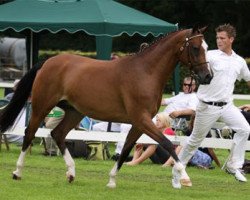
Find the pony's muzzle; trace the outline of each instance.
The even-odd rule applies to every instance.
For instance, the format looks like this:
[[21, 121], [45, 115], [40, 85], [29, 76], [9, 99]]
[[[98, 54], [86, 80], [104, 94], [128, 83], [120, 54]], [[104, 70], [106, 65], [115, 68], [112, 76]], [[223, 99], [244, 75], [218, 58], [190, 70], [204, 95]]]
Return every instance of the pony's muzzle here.
[[207, 74], [204, 79], [204, 82], [200, 84], [210, 84], [211, 81], [213, 77], [211, 74]]

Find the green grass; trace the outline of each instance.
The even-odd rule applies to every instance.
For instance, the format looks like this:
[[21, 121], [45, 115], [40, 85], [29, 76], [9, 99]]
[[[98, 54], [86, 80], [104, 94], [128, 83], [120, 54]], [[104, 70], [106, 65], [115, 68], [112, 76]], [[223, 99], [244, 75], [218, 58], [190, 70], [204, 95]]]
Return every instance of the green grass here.
[[[208, 199], [211, 200], [245, 200], [249, 199], [250, 189], [250, 174], [247, 175], [249, 182], [245, 183], [240, 183], [235, 181], [234, 177], [227, 174], [217, 167], [213, 170], [203, 170], [192, 167], [188, 167], [188, 172], [193, 182], [193, 187], [189, 188], [183, 188], [180, 190], [173, 189], [171, 185], [171, 168], [163, 168], [159, 165], [152, 164], [150, 160], [145, 161], [144, 163], [138, 166], [132, 167], [124, 165], [118, 174], [117, 179], [117, 189], [110, 189], [106, 187], [108, 180], [108, 174], [115, 162], [110, 160], [104, 161], [88, 161], [81, 159], [75, 159], [76, 165], [76, 178], [74, 182], [70, 184], [67, 182], [65, 174], [66, 168], [63, 158], [61, 156], [53, 157], [45, 157], [42, 155], [43, 149], [36, 141], [32, 149], [32, 154], [26, 156], [22, 180], [18, 181], [12, 180], [12, 172], [16, 167], [16, 162], [20, 152], [20, 148], [11, 143], [11, 150], [7, 151], [3, 145], [0, 154], [0, 200], [53, 200], [57, 199], [64, 200], [73, 200], [77, 199], [94, 200], [106, 199], [109, 200], [122, 200], [127, 199], [136, 200], [140, 199], [155, 200], [171, 199], [178, 200]], [[222, 164], [228, 156], [228, 151], [215, 149], [216, 153]], [[248, 103], [248, 101], [236, 100], [235, 103], [237, 106]], [[247, 152], [246, 158], [250, 160], [250, 152]], [[114, 146], [111, 144], [111, 151], [114, 152]]]
[[[81, 159], [75, 159], [76, 165], [76, 178], [74, 182], [70, 184], [67, 181], [65, 175], [66, 169], [64, 161], [61, 156], [53, 157], [45, 157], [41, 155], [43, 148], [39, 144], [35, 144], [32, 149], [32, 154], [26, 156], [22, 180], [18, 181], [12, 180], [11, 174], [15, 167], [18, 156], [21, 148], [12, 144], [9, 152], [3, 147], [0, 153], [0, 199], [7, 200], [52, 200], [56, 199], [65, 200], [85, 199], [96, 200], [103, 199], [112, 200], [137, 199], [157, 200], [186, 199], [184, 200], [201, 199], [215, 199], [226, 200], [230, 199], [245, 200], [249, 199], [249, 193], [250, 183], [240, 183], [235, 181], [234, 177], [227, 174], [217, 167], [213, 170], [203, 170], [192, 167], [188, 167], [188, 172], [192, 179], [193, 183], [193, 187], [189, 188], [183, 188], [180, 190], [173, 189], [171, 185], [171, 168], [163, 168], [159, 165], [152, 164], [149, 160], [138, 166], [133, 167], [124, 165], [118, 174], [117, 179], [117, 189], [110, 189], [106, 187], [108, 180], [108, 174], [114, 163], [112, 160], [102, 161], [88, 161]], [[227, 150], [215, 150], [222, 163], [226, 159], [228, 152]], [[247, 158], [250, 159], [250, 153], [247, 153]], [[250, 181], [250, 174], [246, 176]]]

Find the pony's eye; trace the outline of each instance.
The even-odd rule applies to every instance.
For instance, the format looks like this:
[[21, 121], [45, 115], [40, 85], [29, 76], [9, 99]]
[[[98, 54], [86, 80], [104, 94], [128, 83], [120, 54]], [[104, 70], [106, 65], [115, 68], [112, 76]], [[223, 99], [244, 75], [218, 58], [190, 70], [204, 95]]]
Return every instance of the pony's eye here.
[[200, 48], [195, 46], [193, 46], [192, 49], [193, 54], [196, 56], [200, 55], [199, 54]]

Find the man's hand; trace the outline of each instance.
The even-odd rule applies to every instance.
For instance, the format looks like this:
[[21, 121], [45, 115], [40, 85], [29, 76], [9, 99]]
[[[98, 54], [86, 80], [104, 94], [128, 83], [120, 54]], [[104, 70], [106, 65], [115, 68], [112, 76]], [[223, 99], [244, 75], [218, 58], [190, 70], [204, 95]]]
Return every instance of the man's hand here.
[[166, 102], [165, 101], [166, 98], [161, 100], [161, 105], [163, 106], [167, 106]]
[[246, 104], [239, 107], [241, 110], [248, 112], [249, 110], [250, 112], [250, 104]]
[[170, 117], [174, 119], [181, 115], [181, 112], [179, 111], [174, 111], [168, 115], [170, 116]]

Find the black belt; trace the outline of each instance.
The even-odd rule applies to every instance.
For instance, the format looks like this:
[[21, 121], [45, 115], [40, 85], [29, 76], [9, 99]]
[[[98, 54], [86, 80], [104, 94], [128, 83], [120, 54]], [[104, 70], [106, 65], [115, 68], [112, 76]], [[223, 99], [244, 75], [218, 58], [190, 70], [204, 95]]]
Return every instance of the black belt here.
[[217, 106], [221, 107], [227, 104], [227, 102], [209, 102], [201, 101], [204, 103], [210, 105]]

